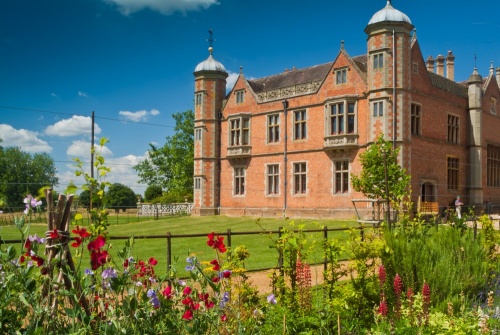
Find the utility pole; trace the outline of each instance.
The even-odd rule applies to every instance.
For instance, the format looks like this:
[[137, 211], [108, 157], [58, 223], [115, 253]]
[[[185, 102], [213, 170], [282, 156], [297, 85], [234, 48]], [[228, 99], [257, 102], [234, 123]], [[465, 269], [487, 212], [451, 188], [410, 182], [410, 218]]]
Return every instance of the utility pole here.
[[[92, 111], [91, 126], [91, 154], [90, 167], [90, 171], [91, 179], [95, 178], [94, 177], [94, 119], [95, 121], [94, 111]], [[91, 183], [89, 188], [90, 204], [90, 209], [91, 211], [93, 207], [92, 204], [92, 196], [93, 194], [92, 185]]]

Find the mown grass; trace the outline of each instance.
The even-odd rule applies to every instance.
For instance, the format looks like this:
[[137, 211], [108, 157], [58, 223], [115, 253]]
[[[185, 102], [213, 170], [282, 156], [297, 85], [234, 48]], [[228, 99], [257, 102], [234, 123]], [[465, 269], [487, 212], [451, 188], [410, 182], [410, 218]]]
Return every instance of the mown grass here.
[[[167, 232], [172, 235], [172, 260], [176, 265], [180, 275], [184, 274], [185, 258], [189, 255], [195, 254], [201, 260], [211, 260], [214, 256], [213, 252], [206, 244], [208, 233], [214, 232], [223, 235], [230, 229], [232, 233], [245, 232], [262, 232], [258, 234], [244, 235], [231, 235], [231, 246], [245, 245], [251, 255], [244, 265], [250, 270], [271, 268], [277, 265], [278, 259], [278, 252], [271, 247], [278, 234], [270, 234], [265, 232], [277, 231], [282, 227], [289, 230], [297, 229], [299, 225], [305, 230], [320, 229], [324, 226], [331, 228], [343, 228], [347, 229], [358, 226], [355, 220], [322, 220], [303, 219], [293, 220], [262, 218], [213, 216], [201, 217], [182, 216], [178, 217], [161, 217], [157, 220], [152, 219], [136, 222], [127, 218], [117, 219], [110, 213], [108, 232], [111, 238], [109, 242], [114, 260], [118, 262], [117, 252], [123, 248], [127, 237], [134, 236], [134, 243], [132, 253], [135, 259], [146, 260], [153, 256], [159, 261], [156, 270], [160, 275], [166, 273], [167, 265]], [[311, 249], [311, 255], [308, 260], [312, 263], [319, 263], [323, 261], [322, 246], [323, 231], [313, 233], [306, 233], [308, 240], [306, 247]], [[21, 237], [19, 231], [13, 226], [0, 227], [0, 237], [4, 240], [15, 240]], [[46, 224], [31, 224], [29, 235], [45, 236]], [[328, 237], [338, 239], [340, 244], [348, 238], [348, 230], [328, 232]], [[80, 222], [72, 222], [72, 228], [77, 225], [86, 226], [88, 221], [84, 220]], [[176, 235], [202, 234], [202, 237], [176, 237]], [[82, 262], [82, 268], [89, 264], [85, 256]], [[225, 238], [226, 245], [229, 243]]]

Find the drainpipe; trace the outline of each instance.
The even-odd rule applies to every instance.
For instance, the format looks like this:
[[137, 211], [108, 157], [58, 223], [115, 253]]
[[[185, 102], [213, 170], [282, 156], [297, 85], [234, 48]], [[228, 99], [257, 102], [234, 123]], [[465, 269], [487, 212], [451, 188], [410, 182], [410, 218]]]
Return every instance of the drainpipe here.
[[287, 201], [287, 191], [288, 193], [287, 186], [288, 182], [287, 181], [287, 167], [288, 169], [287, 162], [287, 117], [288, 107], [289, 105], [288, 100], [285, 99], [282, 103], [283, 104], [284, 118], [284, 188], [283, 217], [286, 217]]
[[396, 77], [396, 45], [395, 32], [393, 29], [393, 84], [393, 105], [392, 103], [393, 111], [393, 149], [395, 149], [397, 137], [397, 118], [396, 101], [397, 97], [396, 96], [396, 84], [397, 86]]

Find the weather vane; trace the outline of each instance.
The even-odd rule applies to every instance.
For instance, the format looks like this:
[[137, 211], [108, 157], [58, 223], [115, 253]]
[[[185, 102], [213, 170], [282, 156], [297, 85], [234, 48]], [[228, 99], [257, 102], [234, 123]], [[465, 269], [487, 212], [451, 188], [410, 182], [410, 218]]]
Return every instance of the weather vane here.
[[213, 46], [213, 42], [216, 40], [213, 38], [213, 34], [212, 29], [209, 29], [209, 40], [208, 38], [209, 46], [211, 47]]

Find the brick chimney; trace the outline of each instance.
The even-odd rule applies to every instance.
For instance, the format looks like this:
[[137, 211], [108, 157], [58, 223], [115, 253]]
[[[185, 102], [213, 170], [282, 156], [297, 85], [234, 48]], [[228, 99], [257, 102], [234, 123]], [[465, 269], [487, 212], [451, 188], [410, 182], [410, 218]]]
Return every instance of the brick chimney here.
[[440, 53], [436, 58], [436, 74], [437, 74], [444, 77], [444, 66], [445, 58]]
[[434, 62], [435, 62], [432, 56], [431, 57], [430, 55], [426, 61], [426, 65], [427, 71], [434, 73]]
[[453, 55], [451, 50], [449, 50], [446, 59], [446, 77], [449, 79], [454, 81], [454, 62], [455, 56]]

